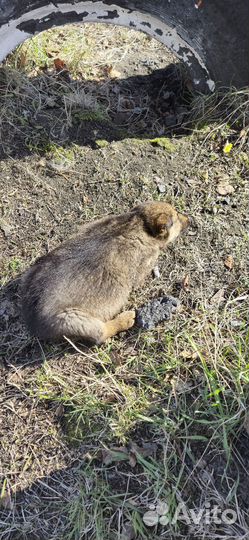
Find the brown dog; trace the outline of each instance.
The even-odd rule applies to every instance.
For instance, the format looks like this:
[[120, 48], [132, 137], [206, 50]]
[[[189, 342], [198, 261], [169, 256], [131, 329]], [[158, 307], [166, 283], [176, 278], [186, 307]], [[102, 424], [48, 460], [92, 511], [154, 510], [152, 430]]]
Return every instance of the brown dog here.
[[166, 202], [149, 202], [138, 206], [129, 212], [115, 216], [110, 216], [84, 225], [77, 234], [46, 255], [37, 260], [24, 276], [22, 281], [21, 292], [24, 317], [31, 333], [43, 339], [57, 339], [65, 335], [79, 337], [96, 344], [100, 344], [110, 337], [133, 326], [135, 318], [135, 311], [126, 311], [119, 313], [127, 301], [131, 291], [143, 282], [145, 278], [152, 270], [158, 258], [160, 249], [177, 238], [180, 233], [188, 224], [188, 218], [179, 213]]

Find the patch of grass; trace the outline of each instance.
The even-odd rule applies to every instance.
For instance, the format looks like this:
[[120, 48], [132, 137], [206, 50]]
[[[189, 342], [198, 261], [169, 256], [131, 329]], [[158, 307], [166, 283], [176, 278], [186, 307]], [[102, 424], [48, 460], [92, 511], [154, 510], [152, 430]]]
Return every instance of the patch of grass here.
[[189, 115], [189, 121], [198, 132], [202, 132], [205, 140], [210, 139], [219, 143], [224, 150], [225, 145], [232, 144], [237, 153], [242, 151], [247, 147], [249, 132], [249, 89], [247, 88], [240, 90], [233, 88], [223, 88], [207, 96], [201, 95], [195, 96], [192, 102], [191, 111]]
[[[54, 67], [54, 59], [58, 58], [64, 62], [74, 77], [84, 68], [84, 62], [89, 56], [89, 46], [85, 37], [84, 27], [69, 25], [62, 28], [57, 28], [43, 32], [36, 36], [28, 40], [18, 48], [9, 58], [8, 62], [17, 68], [29, 73], [35, 70]], [[73, 43], [73, 55], [72, 52], [72, 41]]]
[[[184, 329], [176, 338], [172, 335], [165, 335], [165, 340], [160, 342], [160, 346], [154, 341], [146, 341], [146, 335], [140, 337], [138, 355], [123, 358], [122, 366], [114, 367], [111, 359], [115, 351], [115, 341], [112, 349], [94, 353], [95, 362], [101, 365], [101, 373], [93, 371], [91, 376], [75, 382], [73, 386], [67, 376], [59, 375], [46, 365], [42, 369], [38, 378], [37, 396], [41, 400], [57, 401], [65, 405], [65, 418], [68, 430], [78, 441], [85, 438], [88, 433], [96, 433], [96, 426], [103, 442], [117, 439], [123, 443], [127, 442], [134, 426], [147, 425], [154, 430], [161, 430], [163, 426], [175, 437], [194, 440], [200, 438], [200, 426], [204, 426], [206, 432], [203, 441], [207, 436], [220, 445], [228, 456], [231, 437], [235, 437], [238, 427], [242, 425], [247, 405], [247, 386], [249, 382], [249, 366], [246, 359], [248, 352], [248, 336], [245, 329], [243, 337], [234, 336], [217, 321], [213, 324], [204, 318], [202, 331], [195, 335], [188, 334], [189, 330]], [[167, 393], [173, 399], [174, 392], [179, 395], [177, 409], [169, 415], [167, 411], [169, 407]], [[189, 399], [193, 388], [196, 388], [194, 402], [190, 405]], [[184, 356], [194, 360], [183, 360]]]
[[73, 161], [74, 159], [74, 152], [72, 148], [66, 148], [61, 146], [54, 143], [50, 143], [49, 147], [47, 149], [47, 153], [48, 151], [51, 155], [52, 156], [60, 158], [62, 157], [68, 160], [69, 161]]
[[98, 110], [94, 111], [77, 111], [73, 112], [72, 117], [73, 117], [73, 121], [82, 122], [105, 122], [109, 120], [109, 119], [105, 111], [101, 110]]
[[108, 141], [107, 141], [103, 139], [97, 139], [95, 142], [96, 145], [100, 148], [104, 148], [108, 146], [109, 145]]
[[162, 137], [156, 137], [158, 138], [150, 139], [149, 138], [149, 142], [153, 145], [161, 147], [169, 153], [172, 153], [176, 151], [176, 147], [175, 146], [169, 139], [170, 138]]
[[9, 268], [11, 272], [15, 274], [19, 272], [22, 266], [22, 261], [20, 259], [13, 257], [9, 262]]
[[[98, 390], [108, 383], [109, 392], [125, 397], [126, 403], [115, 404], [115, 399], [106, 416], [102, 407], [94, 405], [94, 411], [101, 411], [103, 426], [107, 421], [113, 430], [113, 434], [102, 429], [101, 442], [107, 445], [128, 442], [133, 436], [133, 423], [129, 423], [135, 412], [137, 433], [146, 434], [157, 446], [157, 458], [137, 456], [137, 468], [129, 471], [130, 481], [135, 480], [138, 473], [144, 480], [135, 497], [129, 498], [129, 494], [118, 493], [114, 495], [110, 485], [111, 469], [102, 465], [96, 477], [94, 471], [95, 457], [87, 468], [91, 475], [95, 475], [93, 494], [100, 489], [99, 497], [94, 495], [92, 502], [100, 521], [94, 534], [107, 534], [107, 523], [116, 523], [118, 509], [122, 503], [122, 529], [125, 523], [142, 538], [158, 538], [159, 530], [166, 531], [162, 529], [146, 527], [143, 521], [143, 515], [160, 500], [168, 504], [168, 514], [172, 519], [167, 528], [173, 538], [181, 529], [181, 524], [173, 520], [179, 501], [188, 500], [188, 506], [200, 511], [213, 496], [222, 508], [228, 504], [214, 489], [212, 483], [207, 484], [204, 477], [209, 475], [206, 459], [215, 451], [222, 463], [223, 482], [228, 481], [234, 457], [233, 444], [242, 429], [248, 402], [247, 390], [249, 380], [248, 349], [249, 341], [246, 329], [239, 337], [231, 335], [228, 319], [213, 324], [208, 321], [205, 314], [200, 333], [197, 327], [189, 333], [190, 325], [175, 336], [166, 337], [164, 347], [152, 341], [147, 342], [142, 335], [138, 356], [123, 358], [121, 366], [115, 367], [110, 364], [110, 355], [116, 351], [108, 349], [104, 372], [94, 376], [99, 380], [91, 385], [91, 397], [103, 402]], [[236, 501], [238, 484], [235, 483], [229, 499], [229, 507], [236, 511], [239, 521], [243, 522], [243, 513], [239, 512]], [[92, 514], [81, 516], [81, 530], [76, 538], [92, 523]], [[128, 396], [123, 380], [129, 377], [130, 393], [135, 382], [134, 397]], [[117, 472], [122, 478], [123, 463], [116, 463]], [[188, 491], [187, 486], [192, 484], [191, 499], [185, 498]], [[74, 531], [74, 520], [72, 520], [68, 530]], [[90, 440], [85, 432], [82, 440]], [[138, 410], [142, 402], [144, 410]]]

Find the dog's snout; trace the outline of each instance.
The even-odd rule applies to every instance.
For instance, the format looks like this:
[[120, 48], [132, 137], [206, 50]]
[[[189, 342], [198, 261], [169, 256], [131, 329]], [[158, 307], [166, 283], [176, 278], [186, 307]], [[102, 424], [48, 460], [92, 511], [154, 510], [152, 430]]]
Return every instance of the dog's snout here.
[[191, 218], [188, 216], [182, 214], [178, 214], [178, 215], [182, 228], [185, 229], [190, 225], [191, 225]]

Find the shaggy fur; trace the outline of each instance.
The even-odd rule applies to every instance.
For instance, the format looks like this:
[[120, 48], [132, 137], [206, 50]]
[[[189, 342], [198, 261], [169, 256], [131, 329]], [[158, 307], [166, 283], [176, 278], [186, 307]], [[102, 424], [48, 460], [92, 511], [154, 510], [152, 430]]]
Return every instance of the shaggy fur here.
[[133, 289], [142, 284], [145, 278], [152, 270], [156, 263], [161, 248], [165, 248], [168, 243], [176, 239], [182, 229], [188, 225], [188, 218], [180, 214], [168, 204], [163, 202], [152, 202], [139, 205], [129, 212], [116, 216], [112, 215], [84, 225], [77, 234], [46, 255], [40, 258], [24, 275], [21, 286], [22, 307], [25, 321], [31, 333], [45, 340], [57, 339], [63, 336], [79, 337], [96, 344], [100, 344], [110, 337], [133, 326], [135, 317], [135, 311], [120, 312], [127, 301], [130, 293]]

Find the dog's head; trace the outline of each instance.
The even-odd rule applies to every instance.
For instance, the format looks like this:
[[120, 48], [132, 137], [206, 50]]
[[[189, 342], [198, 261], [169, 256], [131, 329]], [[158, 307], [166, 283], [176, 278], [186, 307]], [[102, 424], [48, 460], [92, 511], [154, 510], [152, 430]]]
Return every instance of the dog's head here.
[[144, 224], [150, 234], [167, 244], [174, 241], [178, 237], [182, 230], [186, 229], [190, 223], [190, 219], [186, 216], [176, 211], [170, 204], [163, 202], [147, 202], [136, 207], [134, 211], [140, 215], [144, 222]]

